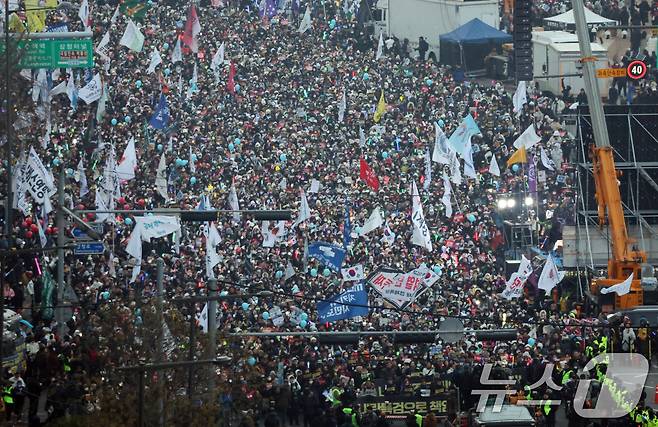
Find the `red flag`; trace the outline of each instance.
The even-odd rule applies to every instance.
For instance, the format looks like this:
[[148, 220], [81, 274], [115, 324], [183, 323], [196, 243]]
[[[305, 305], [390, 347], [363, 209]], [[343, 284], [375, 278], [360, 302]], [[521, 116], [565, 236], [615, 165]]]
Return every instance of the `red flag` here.
[[227, 83], [227, 87], [228, 91], [232, 94], [235, 94], [235, 82], [236, 68], [235, 63], [231, 62], [229, 74]]
[[194, 53], [198, 53], [198, 42], [196, 38], [199, 33], [200, 33], [201, 29], [200, 22], [194, 5], [193, 3], [190, 7], [187, 20], [185, 26], [184, 32], [181, 38], [182, 42], [190, 48]]
[[375, 191], [378, 191], [379, 187], [379, 181], [374, 171], [366, 162], [362, 157], [360, 160], [360, 178], [365, 181], [367, 185]]

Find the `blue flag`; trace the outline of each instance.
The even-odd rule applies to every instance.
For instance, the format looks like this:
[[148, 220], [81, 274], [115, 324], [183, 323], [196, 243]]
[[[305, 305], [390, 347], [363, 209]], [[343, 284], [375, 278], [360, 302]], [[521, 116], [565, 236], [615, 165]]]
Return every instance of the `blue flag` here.
[[161, 94], [159, 101], [157, 105], [154, 113], [149, 122], [150, 126], [156, 129], [160, 129], [161, 130], [167, 127], [170, 117], [170, 111], [164, 94]]
[[362, 282], [345, 291], [332, 297], [327, 301], [317, 303], [318, 318], [322, 322], [333, 322], [347, 319], [359, 316], [365, 316], [369, 313], [367, 293]]
[[308, 257], [315, 258], [330, 269], [336, 272], [340, 272], [341, 267], [346, 254], [345, 249], [339, 247], [325, 242], [315, 242], [308, 245]]
[[344, 225], [343, 234], [343, 245], [346, 250], [351, 242], [351, 234], [352, 228], [350, 218], [350, 209], [349, 202], [350, 201], [346, 200], [345, 207]]
[[463, 120], [459, 126], [452, 134], [448, 140], [448, 143], [454, 151], [458, 153], [463, 159], [466, 154], [466, 150], [472, 136], [481, 133], [473, 117], [469, 113]]

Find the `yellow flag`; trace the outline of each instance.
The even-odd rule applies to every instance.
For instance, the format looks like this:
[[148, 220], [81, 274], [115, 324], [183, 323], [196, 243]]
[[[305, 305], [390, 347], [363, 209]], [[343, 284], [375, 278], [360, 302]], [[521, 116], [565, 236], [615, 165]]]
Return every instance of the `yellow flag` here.
[[27, 27], [29, 32], [42, 32], [45, 28], [45, 20], [46, 16], [44, 11], [39, 11], [35, 12], [26, 12], [27, 22]]
[[48, 3], [44, 4], [46, 5], [40, 4], [39, 0], [25, 0], [25, 5], [27, 10], [26, 14], [27, 22], [27, 27], [30, 32], [41, 32], [45, 29], [46, 13], [43, 7], [51, 7]]
[[24, 25], [22, 21], [18, 15], [14, 12], [9, 17], [9, 25], [8, 27], [11, 32], [19, 33], [23, 33], [26, 30]]
[[382, 90], [380, 98], [373, 119], [375, 123], [378, 123], [385, 112], [387, 107], [384, 96], [384, 91]]
[[525, 146], [521, 146], [521, 148], [519, 149], [508, 159], [507, 164], [508, 167], [516, 163], [527, 163], [527, 155], [526, 151]]

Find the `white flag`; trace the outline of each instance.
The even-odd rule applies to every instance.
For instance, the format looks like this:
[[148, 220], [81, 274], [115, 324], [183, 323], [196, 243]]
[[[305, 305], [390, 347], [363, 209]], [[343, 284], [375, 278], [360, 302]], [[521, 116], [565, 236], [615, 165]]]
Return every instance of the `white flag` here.
[[225, 58], [225, 43], [223, 42], [215, 54], [212, 59], [210, 68], [214, 72], [217, 77], [220, 71], [220, 67], [224, 64]]
[[462, 182], [462, 177], [460, 169], [460, 164], [457, 155], [454, 151], [450, 151], [450, 163], [451, 181], [459, 186]]
[[214, 279], [215, 277], [213, 269], [221, 260], [220, 255], [216, 251], [216, 247], [222, 240], [216, 227], [214, 223], [210, 223], [207, 227], [206, 240], [206, 274], [209, 279]]
[[472, 145], [469, 139], [466, 149], [464, 157], [464, 175], [468, 177], [473, 179], [477, 179], [477, 175], [474, 167], [473, 154]]
[[118, 4], [111, 18], [110, 22], [113, 24], [114, 24], [120, 15], [120, 4]]
[[150, 74], [155, 72], [156, 67], [162, 63], [162, 59], [159, 50], [156, 48], [154, 48], [150, 56], [150, 62], [149, 66], [147, 70], [147, 74]]
[[522, 259], [519, 266], [518, 270], [512, 274], [510, 278], [506, 283], [506, 287], [502, 294], [502, 297], [509, 300], [523, 296], [523, 287], [529, 276], [533, 272], [531, 261], [522, 255]]
[[196, 321], [198, 322], [199, 326], [201, 326], [203, 333], [207, 333], [208, 331], [208, 304], [206, 303], [201, 313], [197, 315], [196, 316]]
[[376, 54], [376, 60], [378, 60], [383, 56], [384, 42], [383, 37], [383, 33], [380, 33], [377, 49]]
[[526, 150], [529, 149], [542, 139], [536, 133], [533, 124], [530, 124], [526, 130], [517, 138], [513, 145], [516, 149], [520, 149], [523, 146], [525, 146]]
[[489, 173], [495, 176], [500, 177], [500, 171], [495, 154], [493, 152], [492, 154], [492, 158], [489, 167]]
[[116, 169], [117, 176], [123, 180], [130, 180], [135, 178], [135, 170], [137, 167], [137, 159], [136, 154], [134, 137], [130, 139], [121, 159], [121, 160]]
[[320, 181], [316, 179], [312, 179], [309, 191], [309, 193], [318, 193], [320, 189]]
[[381, 241], [385, 242], [390, 245], [393, 245], [395, 241], [396, 235], [390, 228], [390, 227], [387, 221], [384, 228], [383, 236], [381, 240]]
[[310, 6], [307, 5], [304, 15], [301, 21], [299, 26], [298, 31], [301, 34], [305, 33], [307, 30], [311, 29], [312, 23]]
[[110, 59], [108, 55], [109, 52], [106, 48], [108, 45], [110, 41], [110, 29], [108, 29], [108, 30], [104, 35], [95, 50], [105, 61], [109, 61]]
[[633, 279], [634, 274], [632, 273], [627, 279], [620, 283], [612, 286], [600, 289], [600, 293], [603, 294], [613, 293], [617, 293], [618, 296], [622, 296], [628, 294], [630, 291]]
[[364, 236], [373, 231], [379, 228], [384, 225], [384, 219], [380, 207], [376, 207], [373, 211], [368, 219], [364, 224], [364, 225], [360, 227], [359, 236]]
[[66, 88], [66, 92], [69, 99], [71, 107], [75, 111], [77, 107], [78, 97], [78, 90], [74, 80], [72, 70], [69, 75]]
[[106, 105], [108, 98], [108, 89], [101, 81], [101, 96], [97, 104], [96, 113], [96, 119], [99, 123], [105, 114], [106, 109]]
[[450, 150], [448, 143], [448, 138], [438, 124], [439, 123], [435, 123], [435, 141], [434, 150], [432, 156], [432, 161], [442, 164], [450, 165], [450, 158], [449, 154]]
[[47, 75], [45, 69], [40, 69], [38, 73], [36, 78], [33, 83], [32, 94], [32, 98], [34, 102], [38, 101], [40, 97], [44, 97], [47, 91]]
[[163, 337], [162, 346], [162, 350], [165, 355], [165, 360], [170, 360], [173, 353], [176, 347], [176, 343], [174, 338], [166, 322], [163, 317], [162, 322]]
[[338, 120], [339, 122], [343, 122], [345, 113], [346, 111], [346, 93], [343, 89], [342, 96], [339, 106], [338, 116]]
[[144, 41], [144, 36], [139, 29], [131, 19], [128, 19], [128, 23], [126, 27], [125, 31], [120, 41], [120, 45], [126, 46], [131, 50], [138, 52], [141, 52], [143, 47]]
[[[240, 210], [239, 204], [239, 200], [237, 194], [235, 186], [235, 184], [232, 184], [229, 195], [229, 203], [230, 209], [236, 211]], [[240, 217], [241, 217], [239, 212], [234, 212], [233, 215], [233, 221], [237, 223], [238, 222], [240, 221]]]
[[431, 162], [430, 151], [429, 147], [426, 147], [425, 158], [425, 179], [423, 185], [424, 191], [428, 191], [430, 187], [432, 179], [432, 167]]
[[420, 196], [417, 189], [415, 181], [411, 185], [412, 205], [412, 217], [413, 227], [412, 244], [413, 244], [426, 248], [430, 253], [432, 250], [432, 246], [431, 237], [427, 223], [425, 221]]
[[361, 127], [359, 127], [359, 146], [362, 148], [366, 146], [366, 140], [365, 133]]
[[162, 153], [156, 173], [156, 178], [155, 183], [157, 192], [166, 200], [168, 199], [168, 192], [166, 172], [166, 160], [165, 153]]
[[298, 217], [295, 221], [292, 226], [293, 229], [303, 222], [311, 218], [311, 213], [306, 196], [304, 191], [302, 189], [301, 194], [300, 209]]
[[65, 93], [67, 93], [67, 83], [69, 82], [63, 81], [51, 89], [49, 93], [49, 99], [51, 99], [55, 96]]
[[192, 149], [193, 148], [189, 147], [189, 158], [188, 162], [190, 171], [192, 173], [196, 173], [196, 168], [193, 155]]
[[365, 276], [364, 272], [363, 265], [359, 264], [354, 266], [345, 268], [341, 268], [342, 279], [344, 282], [353, 281], [357, 281], [364, 280]]
[[445, 207], [445, 213], [448, 218], [452, 217], [453, 210], [451, 200], [452, 189], [449, 178], [445, 172], [444, 172], [443, 176], [444, 192], [441, 200]]
[[517, 88], [513, 96], [513, 111], [519, 115], [523, 108], [523, 105], [527, 103], [527, 96], [526, 81], [519, 81]]
[[181, 42], [180, 38], [177, 38], [177, 41], [174, 48], [172, 52], [171, 59], [172, 63], [181, 62], [183, 57], [182, 58], [182, 53]]
[[54, 182], [35, 150], [31, 146], [26, 165], [21, 174], [21, 183], [16, 183], [20, 188], [24, 188], [29, 191], [36, 203], [44, 204], [46, 199], [50, 197], [56, 190]]
[[541, 161], [544, 167], [551, 171], [554, 171], [553, 161], [549, 158], [546, 152], [542, 146], [540, 153]]
[[563, 279], [565, 272], [558, 271], [557, 267], [552, 256], [553, 255], [549, 255], [545, 264], [543, 268], [542, 272], [538, 281], [538, 288], [543, 289], [548, 293]]
[[80, 188], [80, 192], [79, 194], [80, 198], [84, 197], [85, 195], [89, 193], [88, 183], [87, 181], [83, 159], [81, 158], [78, 164], [77, 171], [79, 176]]
[[291, 278], [295, 275], [295, 271], [293, 266], [291, 262], [289, 261], [288, 261], [285, 272], [284, 273], [284, 281], [286, 281], [290, 278]]
[[12, 208], [19, 209], [26, 216], [28, 216], [30, 212], [29, 206], [25, 197], [29, 180], [23, 178], [24, 173], [27, 173], [27, 160], [24, 153], [22, 153], [16, 166], [15, 173], [12, 180], [12, 190], [14, 195], [12, 203]]
[[86, 104], [90, 104], [95, 101], [101, 98], [102, 92], [102, 84], [100, 74], [96, 74], [93, 78], [89, 83], [79, 90], [78, 94], [78, 98], [83, 100]]
[[128, 241], [126, 248], [126, 252], [132, 257], [137, 259], [141, 259], [142, 255], [142, 238], [141, 231], [142, 229], [140, 225], [136, 225], [131, 234]]
[[38, 229], [38, 233], [40, 241], [41, 247], [43, 248], [46, 246], [47, 242], [47, 238], [41, 225], [41, 221], [37, 219], [35, 222], [36, 222]]
[[526, 278], [531, 274], [533, 270], [532, 265], [530, 260], [528, 259], [523, 255], [517, 271], [518, 274]]
[[80, 18], [86, 31], [88, 31], [90, 27], [89, 16], [89, 7], [88, 0], [83, 0], [80, 6], [78, 13], [79, 18]]

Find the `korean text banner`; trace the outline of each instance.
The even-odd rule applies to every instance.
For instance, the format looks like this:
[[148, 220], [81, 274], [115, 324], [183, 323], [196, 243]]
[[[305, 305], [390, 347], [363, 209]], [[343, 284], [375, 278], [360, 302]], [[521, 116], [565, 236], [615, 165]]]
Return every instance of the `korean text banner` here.
[[341, 267], [346, 254], [346, 252], [343, 248], [324, 242], [315, 242], [308, 245], [308, 256], [316, 259], [335, 272], [340, 272]]
[[[321, 322], [334, 322], [339, 320], [343, 320], [359, 316], [367, 316], [369, 311], [368, 306], [368, 300], [367, 293], [363, 284], [357, 284], [351, 288], [329, 299], [329, 301], [321, 302], [317, 303], [318, 316]], [[354, 305], [343, 305], [345, 303]]]
[[381, 267], [369, 275], [367, 282], [372, 288], [385, 299], [394, 305], [399, 308], [403, 308], [414, 302], [418, 298], [429, 288], [425, 281], [425, 275], [417, 269], [407, 273], [401, 271], [388, 268]]

